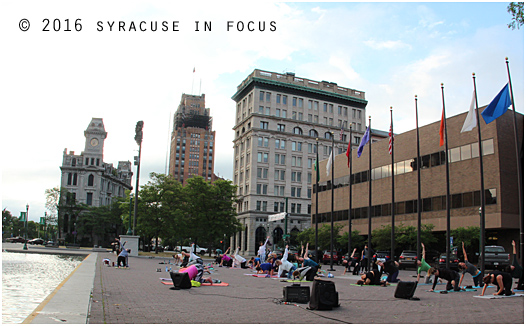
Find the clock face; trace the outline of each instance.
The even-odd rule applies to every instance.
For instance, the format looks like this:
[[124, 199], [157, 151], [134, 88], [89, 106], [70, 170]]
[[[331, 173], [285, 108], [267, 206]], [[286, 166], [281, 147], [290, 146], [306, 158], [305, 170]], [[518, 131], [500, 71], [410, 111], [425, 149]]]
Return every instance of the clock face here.
[[93, 138], [92, 140], [91, 138], [90, 144], [95, 147], [96, 146], [100, 143], [99, 142], [97, 138]]

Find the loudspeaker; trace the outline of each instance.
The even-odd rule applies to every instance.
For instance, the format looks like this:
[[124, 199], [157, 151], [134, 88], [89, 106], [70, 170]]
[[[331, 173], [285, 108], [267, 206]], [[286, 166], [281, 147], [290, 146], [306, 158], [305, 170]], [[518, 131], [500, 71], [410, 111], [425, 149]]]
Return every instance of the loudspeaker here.
[[312, 286], [310, 300], [309, 305], [309, 309], [314, 310], [332, 310], [333, 307], [338, 307], [339, 303], [338, 292], [336, 291], [334, 282], [330, 281], [315, 279]]
[[307, 303], [309, 302], [310, 298], [310, 288], [307, 286], [292, 285], [294, 286], [287, 286], [283, 288], [283, 295], [284, 301], [288, 302]]
[[411, 299], [413, 296], [417, 287], [418, 282], [413, 282], [399, 281], [396, 289], [394, 295], [395, 298]]
[[188, 273], [169, 272], [174, 285], [174, 288], [170, 288], [175, 290], [184, 289], [190, 289], [191, 287], [191, 282]]

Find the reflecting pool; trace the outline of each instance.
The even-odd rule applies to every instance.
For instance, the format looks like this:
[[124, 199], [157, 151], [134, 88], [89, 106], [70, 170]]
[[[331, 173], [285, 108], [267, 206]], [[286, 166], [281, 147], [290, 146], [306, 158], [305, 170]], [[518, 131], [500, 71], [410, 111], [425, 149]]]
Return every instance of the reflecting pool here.
[[85, 256], [22, 253], [2, 252], [2, 323], [20, 323], [31, 314], [36, 307], [81, 263]]

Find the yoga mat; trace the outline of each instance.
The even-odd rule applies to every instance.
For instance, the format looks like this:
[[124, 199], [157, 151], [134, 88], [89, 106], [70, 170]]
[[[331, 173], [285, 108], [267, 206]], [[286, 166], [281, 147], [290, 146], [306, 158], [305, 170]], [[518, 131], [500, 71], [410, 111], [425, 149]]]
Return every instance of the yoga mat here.
[[515, 294], [510, 296], [500, 295], [495, 295], [491, 294], [491, 295], [478, 296], [474, 296], [474, 298], [487, 299], [499, 299], [517, 297], [522, 297], [525, 295], [522, 293], [515, 293]]
[[[364, 285], [366, 284], [362, 285], [356, 284], [355, 283], [351, 283], [350, 285], [357, 286], [380, 286], [381, 288], [381, 285]], [[391, 284], [387, 284], [389, 285], [385, 285], [387, 286], [391, 286]]]
[[[221, 283], [212, 283], [214, 284], [208, 283], [202, 283], [201, 286], [227, 286], [230, 284], [228, 283], [223, 282]], [[164, 281], [160, 282], [165, 285], [172, 285], [173, 287], [173, 282], [169, 282]]]
[[[453, 292], [474, 292], [478, 290], [476, 289], [467, 289], [463, 291], [459, 291], [449, 290], [447, 291], [448, 293]], [[438, 293], [440, 293], [445, 290], [434, 290], [433, 292]]]
[[[253, 277], [265, 278], [278, 278], [278, 275], [275, 275], [271, 276], [268, 274], [256, 274], [252, 274]], [[266, 276], [268, 275], [268, 277]]]

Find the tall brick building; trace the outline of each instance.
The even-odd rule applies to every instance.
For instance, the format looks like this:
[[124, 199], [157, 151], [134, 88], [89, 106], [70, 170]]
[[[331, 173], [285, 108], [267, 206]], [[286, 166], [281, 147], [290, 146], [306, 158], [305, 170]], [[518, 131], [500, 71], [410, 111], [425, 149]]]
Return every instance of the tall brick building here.
[[214, 159], [215, 131], [212, 131], [212, 119], [210, 115], [210, 109], [205, 107], [205, 95], [193, 95], [183, 94], [177, 110], [174, 115], [173, 129], [171, 136], [169, 174], [184, 184], [188, 178], [198, 175], [209, 181], [213, 181], [217, 178], [214, 174]]
[[[481, 119], [481, 126], [486, 212], [486, 245], [502, 245], [511, 250], [511, 239], [519, 240], [520, 225], [515, 138], [513, 130], [513, 112], [510, 110], [488, 125]], [[472, 226], [480, 226], [479, 208], [480, 204], [480, 178], [478, 136], [476, 128], [469, 132], [460, 133], [467, 113], [463, 113], [447, 119], [447, 131], [450, 163], [451, 229]], [[445, 146], [439, 147], [439, 131], [440, 121], [420, 127], [422, 224], [433, 224], [435, 232], [444, 233], [446, 229], [446, 179]], [[395, 224], [417, 226], [416, 129], [395, 136]], [[372, 144], [372, 230], [391, 223], [391, 157], [388, 151], [388, 138]], [[352, 228], [364, 235], [368, 234], [369, 176], [369, 145], [366, 145], [360, 158], [356, 157], [356, 146], [353, 151]], [[346, 154], [335, 157], [334, 221], [348, 229], [349, 188], [349, 170]], [[323, 223], [330, 223], [331, 217], [331, 178], [322, 173], [320, 182], [318, 222]], [[520, 148], [523, 149], [524, 115], [517, 113]], [[315, 218], [315, 202], [313, 201], [312, 220], [314, 224]], [[327, 164], [326, 160], [320, 164], [322, 171]], [[523, 150], [521, 160], [523, 165]]]

